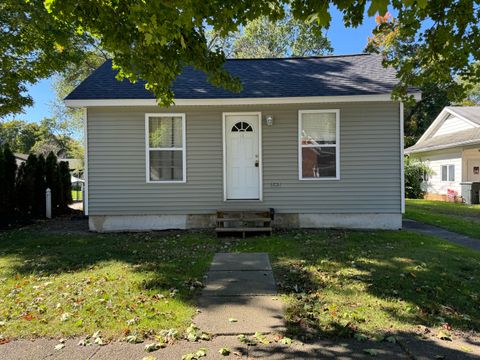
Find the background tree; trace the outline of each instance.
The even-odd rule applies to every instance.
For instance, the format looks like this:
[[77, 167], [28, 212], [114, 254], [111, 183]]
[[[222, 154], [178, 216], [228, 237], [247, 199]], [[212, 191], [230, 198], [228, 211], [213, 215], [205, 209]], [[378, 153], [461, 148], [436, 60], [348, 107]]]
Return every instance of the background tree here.
[[[470, 106], [480, 105], [480, 81], [470, 80], [467, 78], [461, 78], [457, 79], [466, 89], [466, 96], [461, 105]], [[473, 66], [479, 71], [480, 69], [480, 61], [476, 61]]]
[[13, 212], [14, 208], [15, 192], [15, 177], [17, 166], [16, 161], [14, 155], [10, 149], [8, 145], [5, 145], [3, 150], [4, 158], [5, 166], [4, 164], [5, 178], [5, 188], [1, 191], [5, 191], [6, 204], [6, 208], [8, 212]]
[[231, 49], [231, 54], [236, 58], [272, 58], [292, 56], [301, 56], [324, 55], [333, 51], [330, 42], [323, 33], [323, 29], [316, 23], [307, 23], [294, 19], [290, 14], [286, 14], [285, 18], [276, 21], [272, 21], [267, 17], [261, 17], [248, 22], [241, 32], [234, 34]]
[[16, 189], [16, 204], [20, 214], [24, 217], [32, 217], [37, 206], [35, 202], [37, 198], [35, 192], [35, 178], [38, 160], [35, 154], [30, 154], [25, 162], [20, 165], [17, 176]]
[[67, 135], [60, 133], [62, 131], [53, 119], [45, 118], [39, 123], [28, 123], [24, 121], [16, 120], [0, 122], [0, 143], [8, 144], [13, 152], [43, 154], [45, 157], [51, 151], [63, 158], [83, 158], [83, 149], [81, 143]]
[[15, 178], [17, 165], [13, 154], [7, 145], [0, 147], [0, 216], [5, 222], [12, 218], [15, 208]]
[[[422, 93], [422, 99], [415, 103], [411, 103], [407, 102], [405, 110], [405, 120], [404, 124], [405, 136], [405, 147], [413, 145], [419, 139], [445, 106], [461, 102], [466, 98], [470, 85], [457, 81], [453, 76], [445, 77], [431, 78], [427, 82], [421, 83], [420, 89]], [[384, 53], [401, 58], [412, 56], [417, 52], [421, 50], [419, 45], [412, 42], [407, 45], [399, 41], [400, 27], [400, 23], [388, 13], [384, 16], [376, 16], [377, 27], [374, 32], [373, 36], [368, 39], [366, 51], [377, 53]], [[412, 73], [411, 76], [414, 77], [415, 68], [411, 68]]]
[[46, 201], [46, 193], [45, 170], [45, 158], [41, 153], [37, 158], [36, 166], [33, 170], [33, 199], [32, 214], [36, 217], [45, 217]]

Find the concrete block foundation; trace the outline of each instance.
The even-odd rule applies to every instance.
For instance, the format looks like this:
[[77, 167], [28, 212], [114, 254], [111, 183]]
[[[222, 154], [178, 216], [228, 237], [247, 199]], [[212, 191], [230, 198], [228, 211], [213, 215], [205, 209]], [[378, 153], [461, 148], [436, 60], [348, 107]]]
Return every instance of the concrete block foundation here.
[[[89, 227], [91, 231], [100, 232], [119, 232], [160, 230], [179, 229], [206, 229], [215, 227], [215, 214], [190, 214], [188, 215], [93, 215], [89, 216]], [[272, 224], [274, 228], [294, 229], [297, 228], [340, 228], [363, 229], [400, 229], [402, 226], [402, 214], [383, 214], [379, 213], [359, 214], [313, 214], [291, 213], [277, 213]]]

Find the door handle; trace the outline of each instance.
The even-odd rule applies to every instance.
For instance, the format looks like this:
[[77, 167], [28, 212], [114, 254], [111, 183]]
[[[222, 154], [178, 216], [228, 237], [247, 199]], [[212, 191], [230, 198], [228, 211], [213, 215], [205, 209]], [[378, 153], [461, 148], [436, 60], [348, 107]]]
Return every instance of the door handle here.
[[257, 159], [255, 162], [255, 167], [259, 167], [259, 162]]

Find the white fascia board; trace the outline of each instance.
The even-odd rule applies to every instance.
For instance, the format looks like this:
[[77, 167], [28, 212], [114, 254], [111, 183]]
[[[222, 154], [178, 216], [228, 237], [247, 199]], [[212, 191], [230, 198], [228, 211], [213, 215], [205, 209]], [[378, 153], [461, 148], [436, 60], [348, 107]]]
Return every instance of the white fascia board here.
[[432, 151], [445, 149], [457, 147], [461, 146], [472, 145], [480, 144], [480, 140], [479, 139], [475, 139], [473, 140], [465, 141], [454, 143], [442, 145], [439, 145], [428, 147], [417, 149], [410, 150], [406, 149], [404, 153], [408, 155], [411, 154], [420, 153]]
[[[393, 101], [390, 94], [378, 94], [376, 95], [357, 95], [335, 96], [290, 97], [262, 98], [239, 98], [217, 99], [174, 99], [174, 105], [179, 106], [207, 106], [230, 105], [252, 105], [285, 104], [324, 103], [361, 102], [386, 102]], [[93, 100], [65, 100], [65, 105], [71, 107], [89, 107], [112, 106], [158, 106], [156, 99], [95, 99]], [[421, 99], [421, 93], [415, 93], [411, 95], [417, 100]]]
[[440, 124], [447, 118], [450, 113], [449, 113], [447, 108], [444, 108], [430, 125], [424, 133], [419, 139], [416, 143], [417, 144], [418, 144], [431, 136], [435, 129], [437, 129]]

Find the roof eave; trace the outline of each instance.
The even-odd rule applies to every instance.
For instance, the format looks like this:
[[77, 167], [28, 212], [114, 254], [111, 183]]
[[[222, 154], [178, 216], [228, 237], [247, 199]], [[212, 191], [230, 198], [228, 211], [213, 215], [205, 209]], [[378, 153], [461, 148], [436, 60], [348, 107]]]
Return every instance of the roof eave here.
[[[174, 99], [174, 106], [204, 106], [227, 105], [252, 105], [310, 103], [371, 102], [385, 102], [393, 101], [390, 94], [370, 94], [366, 95], [353, 95], [331, 96], [284, 97], [258, 98], [225, 98], [203, 99]], [[123, 106], [157, 106], [157, 99], [64, 99], [65, 105], [69, 107], [76, 107]], [[421, 93], [412, 93], [416, 101], [421, 99]]]
[[480, 139], [475, 139], [473, 140], [465, 141], [447, 144], [437, 145], [438, 146], [425, 147], [421, 147], [417, 149], [413, 149], [409, 148], [405, 149], [404, 152], [407, 155], [416, 153], [420, 153], [432, 151], [445, 149], [457, 147], [459, 146], [470, 145], [480, 144]]

